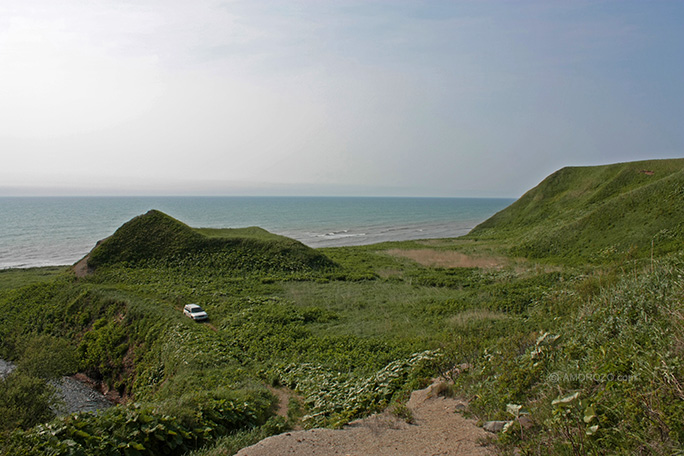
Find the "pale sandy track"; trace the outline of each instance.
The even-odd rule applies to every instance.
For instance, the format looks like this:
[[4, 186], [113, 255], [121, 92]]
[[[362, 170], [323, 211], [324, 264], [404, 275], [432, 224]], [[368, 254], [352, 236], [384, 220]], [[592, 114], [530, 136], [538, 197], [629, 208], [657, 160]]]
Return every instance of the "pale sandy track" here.
[[464, 404], [459, 400], [438, 396], [432, 398], [428, 388], [413, 393], [407, 405], [413, 414], [414, 420], [413, 424], [408, 424], [387, 412], [354, 422], [340, 430], [320, 429], [290, 432], [268, 438], [250, 447], [245, 448], [238, 452], [237, 456], [272, 456], [277, 455], [320, 456], [345, 455], [354, 456], [448, 456], [465, 455], [482, 456], [495, 454], [492, 450], [482, 445], [491, 435], [475, 425], [474, 421], [465, 419], [457, 410], [462, 409]]

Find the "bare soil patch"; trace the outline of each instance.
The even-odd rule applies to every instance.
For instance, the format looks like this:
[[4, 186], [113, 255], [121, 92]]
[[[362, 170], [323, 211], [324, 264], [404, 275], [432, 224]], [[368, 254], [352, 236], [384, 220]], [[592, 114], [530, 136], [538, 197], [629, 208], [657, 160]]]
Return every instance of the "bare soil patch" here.
[[413, 416], [412, 424], [407, 423], [387, 411], [364, 419], [355, 421], [340, 430], [320, 429], [290, 432], [268, 438], [252, 446], [240, 450], [236, 456], [268, 456], [275, 455], [330, 456], [336, 455], [349, 456], [454, 456], [458, 455], [489, 456], [494, 454], [492, 449], [482, 445], [492, 435], [475, 425], [474, 421], [465, 419], [459, 412], [466, 406], [463, 401], [434, 394], [434, 386], [413, 393], [407, 405]]
[[289, 404], [291, 398], [298, 398], [297, 394], [292, 390], [288, 388], [282, 387], [277, 387], [267, 386], [267, 389], [278, 398], [278, 407], [276, 411], [277, 415], [288, 419]]
[[73, 266], [76, 277], [81, 278], [85, 277], [86, 276], [90, 273], [91, 273], [90, 269], [88, 267], [87, 260], [88, 262], [89, 255], [88, 255], [79, 261]]
[[410, 259], [422, 265], [432, 267], [474, 267], [486, 269], [495, 269], [503, 267], [508, 261], [503, 257], [483, 256], [471, 256], [455, 251], [448, 251], [428, 249], [414, 249], [408, 250], [396, 249], [386, 250], [387, 254], [397, 257], [401, 257]]
[[208, 322], [207, 322], [202, 323], [211, 330], [215, 332], [219, 331], [218, 330], [214, 325]]

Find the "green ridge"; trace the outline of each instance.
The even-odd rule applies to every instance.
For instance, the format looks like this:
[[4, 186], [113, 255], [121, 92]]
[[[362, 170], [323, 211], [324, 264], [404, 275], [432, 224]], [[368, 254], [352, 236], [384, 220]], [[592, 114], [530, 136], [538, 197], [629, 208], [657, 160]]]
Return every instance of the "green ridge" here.
[[87, 260], [90, 269], [124, 263], [131, 265], [180, 265], [205, 266], [221, 269], [241, 269], [247, 267], [257, 267], [262, 270], [291, 270], [316, 269], [334, 267], [334, 263], [322, 254], [295, 240], [282, 236], [276, 235], [257, 227], [237, 229], [195, 229], [157, 210], [151, 210], [145, 214], [136, 217], [123, 225], [110, 237], [100, 242], [92, 251]]
[[475, 228], [467, 237], [471, 239], [501, 241], [503, 245], [510, 246], [509, 253], [532, 258], [562, 258], [566, 261], [582, 262], [587, 261], [602, 262], [628, 257], [644, 257], [650, 254], [652, 247], [655, 253], [663, 254], [681, 249], [684, 231], [684, 159], [672, 159], [633, 162], [591, 167], [566, 167], [552, 174], [510, 206], [496, 214]]

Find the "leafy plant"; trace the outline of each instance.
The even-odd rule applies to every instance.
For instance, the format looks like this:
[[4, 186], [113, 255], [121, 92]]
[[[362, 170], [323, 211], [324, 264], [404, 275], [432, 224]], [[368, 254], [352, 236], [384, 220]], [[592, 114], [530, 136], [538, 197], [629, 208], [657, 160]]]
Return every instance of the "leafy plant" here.
[[0, 417], [0, 433], [11, 431], [15, 429], [26, 429], [51, 419], [54, 415], [50, 408], [53, 401], [54, 389], [43, 379], [34, 377], [20, 371], [15, 371], [0, 381]]
[[[400, 400], [412, 389], [425, 385], [425, 379], [442, 375], [454, 380], [453, 390], [472, 399], [468, 410], [478, 418], [511, 421], [498, 440], [506, 452], [515, 447], [528, 454], [556, 453], [675, 454], [682, 451], [684, 412], [684, 325], [682, 305], [684, 265], [681, 249], [682, 161], [639, 163], [656, 174], [642, 176], [632, 165], [562, 170], [465, 238], [314, 250], [254, 227], [242, 230], [193, 229], [155, 210], [126, 224], [91, 254], [93, 273], [78, 279], [69, 271], [14, 271], [0, 274], [0, 308], [14, 311], [0, 313], [0, 354], [20, 367], [2, 386], [2, 415], [10, 417], [0, 438], [3, 451], [10, 454], [223, 454], [287, 428], [284, 419], [273, 417], [275, 400], [263, 384], [285, 384], [304, 396], [296, 411], [307, 425], [337, 426], [393, 403], [395, 413], [410, 419]], [[50, 388], [39, 378], [73, 372], [73, 365], [108, 387], [118, 390], [129, 403], [105, 412], [62, 417], [46, 424]], [[480, 256], [523, 255], [490, 268], [432, 268], [394, 252], [421, 249]], [[208, 324], [197, 324], [182, 316], [182, 306], [198, 301], [211, 314]], [[528, 418], [534, 425], [522, 428]]]
[[426, 351], [417, 353], [406, 359], [394, 361], [370, 377], [356, 377], [328, 371], [319, 366], [308, 364], [286, 366], [280, 373], [280, 382], [296, 389], [304, 395], [304, 400], [310, 411], [308, 415], [303, 417], [303, 422], [310, 427], [330, 423], [335, 426], [339, 426], [363, 414], [387, 405], [394, 394], [402, 388], [408, 377], [419, 370], [421, 363], [434, 361], [440, 356], [439, 352]]

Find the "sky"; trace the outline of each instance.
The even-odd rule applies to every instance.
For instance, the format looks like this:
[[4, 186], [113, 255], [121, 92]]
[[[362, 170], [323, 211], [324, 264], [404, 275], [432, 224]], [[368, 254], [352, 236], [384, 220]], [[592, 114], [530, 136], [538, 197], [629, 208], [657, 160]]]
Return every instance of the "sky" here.
[[559, 168], [684, 156], [684, 1], [572, 0], [340, 1], [106, 0], [3, 0], [0, 4], [0, 195], [261, 195], [517, 197]]

